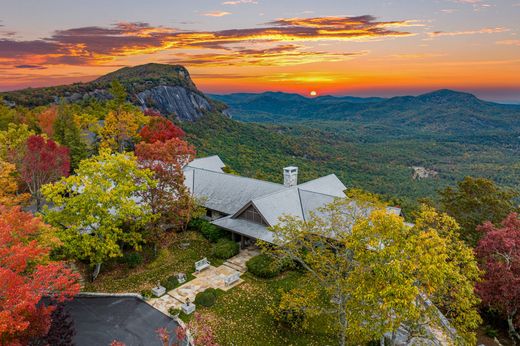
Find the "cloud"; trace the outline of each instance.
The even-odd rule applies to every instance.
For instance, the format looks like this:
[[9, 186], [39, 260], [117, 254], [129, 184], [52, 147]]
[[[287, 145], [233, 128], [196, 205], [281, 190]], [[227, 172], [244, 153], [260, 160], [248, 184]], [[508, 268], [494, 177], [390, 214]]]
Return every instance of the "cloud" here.
[[520, 40], [516, 39], [511, 39], [509, 40], [504, 40], [498, 41], [495, 43], [502, 45], [507, 45], [520, 46]]
[[481, 34], [490, 34], [501, 33], [509, 31], [509, 29], [502, 27], [498, 27], [494, 28], [484, 28], [476, 30], [461, 31], [451, 32], [437, 31], [433, 32], [429, 32], [428, 35], [431, 37], [452, 36], [470, 35]]
[[48, 67], [37, 65], [18, 65], [13, 67], [20, 69], [45, 69]]
[[246, 65], [263, 66], [291, 66], [318, 62], [325, 61], [329, 62], [342, 61], [358, 56], [366, 54], [366, 51], [349, 53], [335, 53], [319, 51], [309, 51], [298, 45], [289, 44], [287, 45], [280, 45], [273, 47], [260, 49], [248, 48], [238, 49], [221, 53], [215, 53], [193, 54], [182, 53], [176, 54], [174, 58], [167, 62], [177, 64], [209, 66], [229, 66], [238, 65], [242, 66]]
[[207, 12], [202, 14], [203, 16], [216, 17], [221, 17], [232, 14], [231, 12], [223, 11], [210, 11], [212, 12]]
[[[162, 51], [173, 52], [189, 49], [213, 50], [209, 53], [176, 55], [180, 60], [188, 62], [187, 58], [194, 58], [193, 63], [206, 64], [209, 56], [221, 61], [228, 59], [238, 63], [240, 57], [252, 64], [296, 64], [300, 61], [311, 62], [328, 59], [343, 59], [347, 56], [361, 54], [356, 52], [343, 54], [305, 50], [300, 44], [317, 41], [340, 41], [367, 40], [414, 35], [399, 29], [422, 24], [415, 21], [377, 21], [375, 17], [366, 15], [354, 17], [281, 18], [258, 27], [212, 31], [182, 31], [172, 27], [154, 26], [140, 22], [121, 22], [107, 27], [91, 26], [58, 30], [48, 37], [37, 40], [22, 41], [9, 38], [0, 39], [0, 65], [99, 65], [113, 64], [115, 59], [128, 56], [150, 54]], [[263, 49], [245, 49], [240, 47], [247, 43], [248, 46], [262, 45]], [[275, 62], [277, 53], [280, 57], [280, 62]]]
[[226, 1], [221, 3], [224, 5], [232, 5], [249, 4], [258, 4], [258, 1], [252, 0], [236, 0], [234, 1]]

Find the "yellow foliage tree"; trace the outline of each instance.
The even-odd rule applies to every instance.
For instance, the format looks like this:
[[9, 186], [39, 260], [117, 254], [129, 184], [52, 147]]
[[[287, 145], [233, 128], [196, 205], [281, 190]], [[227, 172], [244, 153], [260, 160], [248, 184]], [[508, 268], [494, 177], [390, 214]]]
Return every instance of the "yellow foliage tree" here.
[[99, 134], [101, 139], [100, 146], [102, 148], [109, 148], [115, 151], [122, 152], [127, 148], [132, 141], [138, 139], [138, 131], [140, 127], [147, 123], [147, 117], [140, 111], [131, 111], [120, 109], [121, 110], [112, 111], [106, 116], [103, 127], [100, 129]]
[[21, 204], [27, 201], [30, 197], [30, 195], [25, 193], [23, 194], [18, 194], [18, 185], [15, 177], [16, 171], [15, 165], [4, 161], [0, 160], [0, 205], [13, 206]]

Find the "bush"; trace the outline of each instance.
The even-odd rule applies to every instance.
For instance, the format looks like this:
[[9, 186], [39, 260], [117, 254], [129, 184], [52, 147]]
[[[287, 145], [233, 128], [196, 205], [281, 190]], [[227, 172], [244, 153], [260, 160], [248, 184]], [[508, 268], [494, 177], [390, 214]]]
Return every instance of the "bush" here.
[[485, 335], [491, 338], [495, 338], [498, 337], [498, 330], [491, 326], [491, 325], [488, 325], [484, 326], [484, 331]]
[[178, 316], [180, 314], [181, 310], [172, 306], [168, 309], [168, 313], [172, 316]]
[[232, 257], [238, 254], [240, 249], [239, 244], [231, 240], [225, 239], [219, 239], [216, 244], [214, 248], [214, 253], [215, 257], [222, 259], [227, 259]]
[[149, 290], [142, 290], [141, 292], [141, 296], [146, 300], [151, 298], [153, 296], [151, 291]]
[[271, 278], [275, 277], [280, 274], [282, 269], [280, 263], [279, 263], [269, 256], [265, 254], [261, 254], [252, 258], [246, 262], [246, 266], [249, 272], [258, 277], [263, 278]]
[[205, 238], [214, 243], [218, 241], [218, 239], [226, 237], [227, 232], [223, 230], [206, 220], [198, 218], [199, 219], [192, 219], [189, 224], [189, 226], [200, 231]]
[[177, 287], [178, 285], [178, 281], [176, 276], [174, 275], [170, 276], [166, 279], [167, 280], [161, 281], [161, 285], [166, 288], [167, 291], [169, 291]]
[[126, 264], [129, 268], [134, 268], [141, 264], [143, 262], [143, 258], [140, 253], [135, 252], [125, 253], [122, 259], [122, 262]]
[[206, 307], [210, 307], [214, 305], [216, 301], [217, 296], [216, 294], [216, 290], [212, 288], [209, 288], [204, 291], [197, 294], [194, 301], [196, 305], [198, 305]]

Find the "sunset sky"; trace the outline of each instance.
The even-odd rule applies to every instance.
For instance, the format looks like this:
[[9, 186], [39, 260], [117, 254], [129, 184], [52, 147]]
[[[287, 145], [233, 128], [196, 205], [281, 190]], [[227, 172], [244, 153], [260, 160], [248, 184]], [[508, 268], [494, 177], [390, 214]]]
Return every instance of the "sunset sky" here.
[[302, 93], [372, 96], [389, 96], [420, 93], [441, 88], [448, 88], [472, 92], [485, 99], [507, 102], [520, 102], [520, 0], [413, 0], [408, 1], [298, 0], [182, 0], [0, 0], [0, 90], [63, 84], [90, 80], [121, 67], [153, 62], [186, 65], [200, 90], [211, 93], [252, 92], [275, 90]]

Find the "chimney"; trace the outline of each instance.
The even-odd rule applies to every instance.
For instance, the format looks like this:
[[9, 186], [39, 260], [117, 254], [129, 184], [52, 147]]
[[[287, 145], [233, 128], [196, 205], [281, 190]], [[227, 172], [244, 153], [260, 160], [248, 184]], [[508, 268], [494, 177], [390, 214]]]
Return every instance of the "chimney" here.
[[290, 187], [295, 186], [297, 185], [298, 169], [299, 168], [294, 166], [284, 167], [284, 186]]

